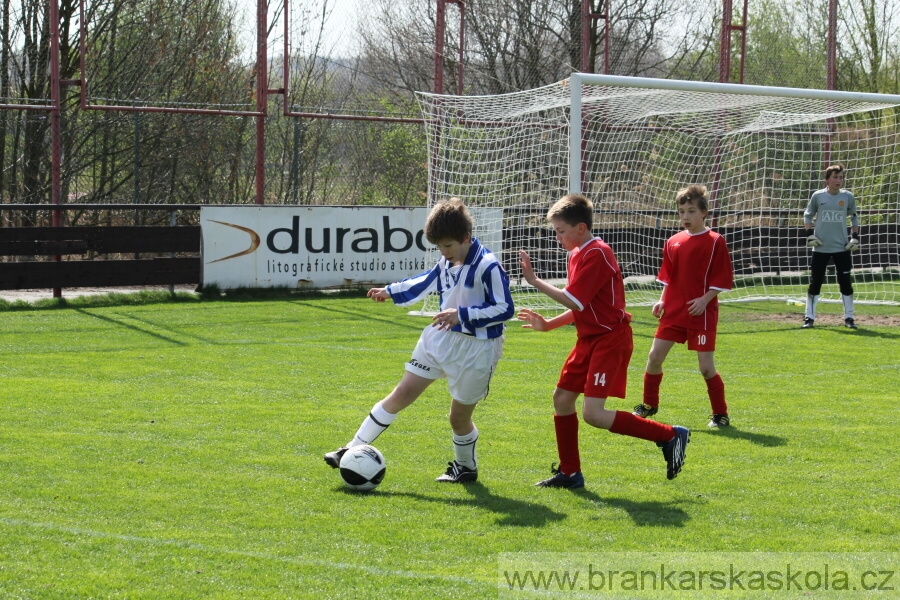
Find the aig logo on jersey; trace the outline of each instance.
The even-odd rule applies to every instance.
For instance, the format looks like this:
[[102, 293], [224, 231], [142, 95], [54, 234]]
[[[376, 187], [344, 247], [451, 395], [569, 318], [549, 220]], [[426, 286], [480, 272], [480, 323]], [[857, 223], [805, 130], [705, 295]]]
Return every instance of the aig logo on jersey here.
[[833, 210], [829, 210], [827, 211], [823, 211], [819, 214], [823, 222], [844, 222], [846, 219], [846, 215], [845, 211]]

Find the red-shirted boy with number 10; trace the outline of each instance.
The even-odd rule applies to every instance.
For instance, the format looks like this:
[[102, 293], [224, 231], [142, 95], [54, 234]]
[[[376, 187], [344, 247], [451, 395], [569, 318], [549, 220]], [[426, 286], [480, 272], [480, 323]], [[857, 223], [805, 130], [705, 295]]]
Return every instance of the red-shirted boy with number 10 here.
[[730, 422], [725, 396], [725, 386], [715, 367], [714, 358], [718, 317], [718, 293], [731, 290], [733, 283], [733, 269], [725, 238], [705, 226], [709, 200], [707, 189], [701, 185], [691, 185], [679, 191], [676, 197], [676, 206], [684, 230], [669, 238], [663, 247], [663, 262], [657, 278], [664, 286], [660, 299], [652, 308], [653, 315], [660, 319], [649, 354], [644, 379], [643, 402], [635, 407], [634, 414], [641, 417], [650, 417], [658, 412], [660, 386], [663, 375], [663, 363], [675, 343], [686, 343], [688, 349], [697, 352], [699, 369], [705, 381], [712, 412], [708, 426], [712, 428], [728, 427]]

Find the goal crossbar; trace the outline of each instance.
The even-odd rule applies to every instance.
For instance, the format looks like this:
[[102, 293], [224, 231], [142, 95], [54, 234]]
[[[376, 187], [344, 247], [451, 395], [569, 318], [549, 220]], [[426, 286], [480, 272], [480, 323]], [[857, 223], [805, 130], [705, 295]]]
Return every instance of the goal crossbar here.
[[794, 88], [681, 80], [675, 80], [581, 73], [572, 73], [568, 80], [570, 91], [570, 115], [569, 160], [570, 169], [569, 188], [570, 193], [581, 193], [582, 189], [580, 168], [582, 155], [581, 147], [582, 139], [582, 85], [590, 85], [657, 90], [695, 92], [718, 94], [733, 94], [745, 96], [760, 96], [778, 98], [786, 97], [815, 100], [827, 100], [874, 104], [873, 108], [883, 108], [900, 105], [900, 95], [882, 94], [828, 90]]

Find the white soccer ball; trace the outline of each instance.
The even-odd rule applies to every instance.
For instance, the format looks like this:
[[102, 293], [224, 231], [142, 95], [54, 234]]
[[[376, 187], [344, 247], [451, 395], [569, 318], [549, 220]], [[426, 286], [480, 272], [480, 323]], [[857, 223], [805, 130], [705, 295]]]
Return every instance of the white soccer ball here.
[[385, 458], [378, 449], [370, 445], [362, 445], [348, 449], [343, 455], [340, 461], [340, 474], [347, 487], [356, 491], [370, 491], [376, 488], [383, 480], [386, 470]]

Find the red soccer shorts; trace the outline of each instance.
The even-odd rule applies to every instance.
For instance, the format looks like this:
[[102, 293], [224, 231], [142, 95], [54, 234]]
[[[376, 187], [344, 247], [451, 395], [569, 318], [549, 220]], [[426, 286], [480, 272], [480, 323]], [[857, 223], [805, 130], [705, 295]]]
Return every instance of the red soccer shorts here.
[[660, 324], [657, 329], [654, 336], [656, 338], [681, 344], [687, 342], [687, 349], [700, 352], [713, 352], [715, 349], [716, 335], [716, 329], [704, 330], [690, 329], [683, 327], [672, 325], [664, 325]]
[[563, 366], [557, 387], [571, 392], [582, 393], [587, 397], [601, 398], [616, 397], [625, 399], [628, 367], [634, 347], [631, 327], [627, 324], [622, 324], [607, 334], [579, 338]]

